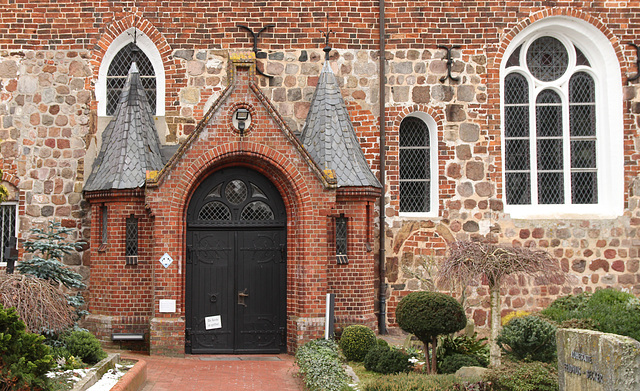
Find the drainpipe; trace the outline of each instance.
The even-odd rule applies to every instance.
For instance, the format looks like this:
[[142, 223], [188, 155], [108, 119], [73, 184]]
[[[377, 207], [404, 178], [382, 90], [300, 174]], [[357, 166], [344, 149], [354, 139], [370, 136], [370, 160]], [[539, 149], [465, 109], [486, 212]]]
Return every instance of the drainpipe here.
[[385, 115], [386, 104], [385, 89], [385, 5], [384, 0], [379, 0], [379, 50], [380, 54], [379, 59], [379, 75], [380, 139], [379, 145], [380, 149], [380, 182], [382, 186], [382, 191], [380, 196], [379, 227], [379, 275], [380, 279], [379, 294], [379, 317], [378, 324], [379, 334], [383, 335], [387, 335], [386, 316], [386, 290], [385, 233], [385, 198], [386, 194], [385, 183], [386, 169], [385, 171], [386, 159], [385, 124], [386, 120]]

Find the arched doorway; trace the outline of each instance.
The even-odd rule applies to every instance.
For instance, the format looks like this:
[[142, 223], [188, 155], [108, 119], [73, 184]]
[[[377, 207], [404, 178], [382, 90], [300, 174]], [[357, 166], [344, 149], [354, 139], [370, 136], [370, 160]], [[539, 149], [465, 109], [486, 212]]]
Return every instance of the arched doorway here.
[[277, 353], [286, 351], [286, 212], [282, 198], [273, 184], [260, 173], [244, 167], [233, 167], [219, 170], [204, 180], [196, 190], [188, 207], [187, 220], [186, 308], [186, 353]]

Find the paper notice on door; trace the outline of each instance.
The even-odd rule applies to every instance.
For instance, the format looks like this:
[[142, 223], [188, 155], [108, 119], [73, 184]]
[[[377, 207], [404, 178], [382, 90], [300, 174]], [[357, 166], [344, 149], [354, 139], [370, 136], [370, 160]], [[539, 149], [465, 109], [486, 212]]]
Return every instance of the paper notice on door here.
[[221, 317], [220, 315], [216, 315], [218, 316], [213, 316], [205, 317], [205, 329], [207, 330], [214, 329], [218, 329], [222, 328]]

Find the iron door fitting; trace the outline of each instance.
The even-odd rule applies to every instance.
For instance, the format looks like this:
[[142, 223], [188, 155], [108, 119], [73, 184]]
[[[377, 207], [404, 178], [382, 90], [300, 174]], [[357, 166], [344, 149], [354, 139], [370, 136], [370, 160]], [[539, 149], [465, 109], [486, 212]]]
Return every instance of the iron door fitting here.
[[249, 297], [249, 295], [247, 292], [247, 288], [245, 288], [244, 291], [239, 291], [238, 294], [238, 305], [243, 305], [244, 307], [248, 307], [247, 306], [245, 303], [245, 298]]

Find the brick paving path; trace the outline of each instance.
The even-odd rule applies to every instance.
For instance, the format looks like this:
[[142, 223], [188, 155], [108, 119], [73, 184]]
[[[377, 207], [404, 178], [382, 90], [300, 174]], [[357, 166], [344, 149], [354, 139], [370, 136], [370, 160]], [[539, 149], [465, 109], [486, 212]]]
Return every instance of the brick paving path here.
[[293, 377], [298, 371], [293, 364], [293, 356], [283, 354], [266, 356], [262, 355], [227, 356], [187, 356], [183, 358], [123, 354], [124, 358], [142, 359], [147, 362], [147, 381], [141, 391], [182, 391], [199, 390], [222, 391], [240, 391], [244, 390], [259, 391], [303, 391], [302, 381], [297, 377]]

